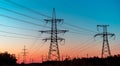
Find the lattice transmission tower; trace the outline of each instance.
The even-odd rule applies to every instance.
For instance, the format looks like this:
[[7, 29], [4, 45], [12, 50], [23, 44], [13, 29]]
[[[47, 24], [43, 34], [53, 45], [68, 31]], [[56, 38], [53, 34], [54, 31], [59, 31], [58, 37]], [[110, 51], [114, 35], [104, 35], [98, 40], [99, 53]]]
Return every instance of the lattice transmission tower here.
[[103, 42], [102, 49], [101, 58], [108, 57], [106, 56], [111, 56], [110, 46], [109, 45], [108, 36], [111, 36], [112, 37], [116, 35], [113, 33], [108, 33], [107, 31], [107, 27], [110, 25], [97, 25], [98, 31], [100, 26], [101, 27], [103, 28], [103, 32], [101, 33], [97, 33], [99, 34], [94, 35], [94, 37], [98, 36], [102, 36], [103, 38]]
[[58, 34], [63, 33], [65, 33], [69, 31], [67, 30], [58, 30], [57, 28], [57, 24], [64, 21], [62, 20], [64, 19], [57, 19], [56, 17], [55, 8], [53, 8], [52, 18], [50, 19], [44, 19], [47, 23], [50, 22], [51, 22], [51, 30], [39, 31], [42, 33], [46, 33], [51, 34], [51, 36], [47, 38], [46, 38], [42, 40], [48, 41], [46, 40], [50, 40], [50, 45], [48, 55], [48, 61], [59, 61], [60, 59], [60, 54], [59, 49], [58, 40], [63, 41], [61, 40], [66, 40], [64, 38], [58, 37]]
[[25, 65], [26, 61], [27, 52], [26, 49], [27, 51], [25, 44], [24, 46], [22, 54], [23, 52], [23, 62]]

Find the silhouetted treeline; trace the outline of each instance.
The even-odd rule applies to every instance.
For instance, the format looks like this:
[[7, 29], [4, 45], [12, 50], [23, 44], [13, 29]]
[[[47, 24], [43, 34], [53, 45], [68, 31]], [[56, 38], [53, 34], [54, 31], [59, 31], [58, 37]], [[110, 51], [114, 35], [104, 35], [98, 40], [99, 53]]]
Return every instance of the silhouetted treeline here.
[[77, 58], [71, 59], [67, 58], [63, 61], [46, 61], [42, 63], [38, 63], [24, 64], [18, 64], [16, 65], [16, 60], [15, 56], [8, 53], [0, 53], [0, 64], [5, 64], [3, 65], [12, 66], [10, 65], [14, 66], [120, 66], [120, 55], [118, 54], [119, 55], [110, 56], [106, 58], [93, 57], [85, 58]]
[[93, 57], [87, 58], [75, 58], [71, 60], [67, 58], [63, 61], [49, 61], [42, 63], [42, 66], [47, 66], [45, 65], [50, 66], [120, 66], [120, 55], [113, 55], [115, 56], [110, 56], [106, 58]]
[[7, 52], [3, 53], [0, 53], [0, 66], [9, 65], [15, 65], [17, 60], [16, 59], [15, 55], [7, 53]]

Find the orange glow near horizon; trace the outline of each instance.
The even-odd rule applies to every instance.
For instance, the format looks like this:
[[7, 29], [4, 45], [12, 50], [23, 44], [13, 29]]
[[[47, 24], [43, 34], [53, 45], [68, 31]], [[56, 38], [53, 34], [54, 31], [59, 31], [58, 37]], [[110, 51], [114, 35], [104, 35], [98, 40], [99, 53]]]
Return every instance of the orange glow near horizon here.
[[[102, 41], [97, 41], [91, 40], [87, 42], [84, 42], [87, 40], [81, 41], [80, 42], [77, 38], [76, 42], [75, 40], [73, 41], [69, 41], [72, 40], [68, 38], [68, 39], [65, 44], [66, 45], [61, 46], [59, 43], [60, 54], [62, 58], [62, 55], [64, 59], [68, 56], [72, 57], [70, 58], [81, 57], [79, 58], [83, 57], [87, 57], [87, 53], [89, 58], [90, 57], [96, 56], [101, 57], [101, 51], [102, 45]], [[27, 51], [26, 49], [27, 54], [26, 59], [26, 63], [37, 62], [42, 62], [42, 56], [44, 56], [43, 59], [44, 62], [47, 58], [49, 47], [49, 42], [45, 43], [42, 43], [42, 41], [40, 45], [40, 41], [35, 44], [35, 46], [32, 46], [34, 47], [30, 49], [31, 46], [28, 44], [32, 44], [33, 41], [27, 41], [23, 44], [28, 43], [26, 46]], [[2, 40], [1, 43], [3, 47], [0, 48], [1, 51], [4, 52], [6, 51], [11, 54], [15, 54], [17, 59], [19, 60], [16, 62], [21, 63], [23, 60], [23, 53], [22, 55], [23, 50], [21, 49], [23, 49], [23, 45], [20, 44], [24, 42], [17, 42], [16, 44], [12, 44], [12, 42], [10, 41], [2, 43]], [[116, 43], [115, 45], [114, 42], [109, 42], [111, 50], [112, 55], [119, 54], [119, 47]], [[8, 46], [6, 45], [9, 44]]]
[[[87, 57], [87, 54], [88, 54], [88, 57], [94, 57], [95, 56], [101, 57], [101, 47], [98, 46], [97, 47], [93, 47], [93, 48], [88, 48], [88, 50], [80, 51], [80, 50], [76, 51], [77, 49], [74, 49], [74, 51], [71, 51], [69, 50], [70, 48], [69, 49], [62, 49], [63, 47], [60, 47], [60, 49], [62, 49], [62, 50], [60, 50], [60, 53], [61, 53], [61, 61], [63, 56], [63, 59], [65, 59], [66, 57], [70, 57], [72, 60], [73, 58], [79, 57], [79, 58], [82, 58], [82, 57]], [[31, 54], [31, 53], [28, 53], [26, 58], [26, 63], [31, 63], [34, 62], [34, 63], [38, 63], [38, 62], [41, 63], [42, 62], [42, 59], [43, 59], [43, 61], [46, 61], [47, 58], [48, 49], [42, 51], [42, 49], [39, 52], [33, 53]], [[22, 55], [20, 56], [20, 59], [18, 60], [18, 63], [21, 63], [23, 59], [22, 57]], [[113, 56], [114, 54], [118, 54], [118, 52], [115, 52], [117, 50], [111, 51], [112, 54]], [[90, 49], [91, 49], [91, 50]], [[69, 51], [68, 50], [69, 50]], [[43, 58], [42, 58], [43, 57]]]

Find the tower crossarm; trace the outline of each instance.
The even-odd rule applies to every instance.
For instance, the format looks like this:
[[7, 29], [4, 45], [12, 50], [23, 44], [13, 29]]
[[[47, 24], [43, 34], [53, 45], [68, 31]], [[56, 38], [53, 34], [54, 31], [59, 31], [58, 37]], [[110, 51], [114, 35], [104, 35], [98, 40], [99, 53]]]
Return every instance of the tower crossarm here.
[[45, 19], [43, 20], [47, 22], [45, 23], [52, 22], [63, 22], [65, 20], [63, 19]]
[[107, 35], [112, 37], [116, 35], [113, 33], [107, 33]]
[[101, 36], [103, 36], [103, 33], [97, 33], [99, 34], [95, 34], [94, 37]]
[[[68, 32], [68, 30], [57, 30], [57, 34], [64, 33]], [[38, 32], [45, 33], [51, 34], [51, 32], [51, 30], [46, 30], [44, 31], [40, 31]], [[56, 32], [56, 30], [53, 30], [52, 32]]]
[[112, 37], [116, 35], [113, 33], [106, 33], [108, 34], [102, 33], [97, 33], [99, 34], [95, 34], [94, 37], [107, 35], [107, 36], [111, 36]]
[[97, 27], [106, 27], [110, 25], [108, 25], [97, 25]]
[[[66, 40], [64, 38], [58, 37], [57, 40], [61, 41]], [[51, 37], [43, 39], [44, 41], [51, 40]]]

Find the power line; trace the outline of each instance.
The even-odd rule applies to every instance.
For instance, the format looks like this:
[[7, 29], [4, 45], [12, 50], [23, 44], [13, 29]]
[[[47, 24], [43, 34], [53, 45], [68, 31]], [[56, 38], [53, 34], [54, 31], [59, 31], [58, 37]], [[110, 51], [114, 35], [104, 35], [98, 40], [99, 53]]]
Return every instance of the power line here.
[[[91, 33], [86, 33], [82, 31], [80, 31], [76, 29], [70, 28], [67, 27], [68, 30], [69, 29], [69, 33], [72, 33], [81, 35], [81, 34], [86, 36], [87, 35], [91, 35]], [[65, 28], [66, 30], [66, 27], [62, 26], [62, 28]], [[71, 29], [72, 29], [72, 30], [71, 31]]]
[[[38, 12], [34, 10], [24, 6], [14, 2], [10, 0], [5, 0], [5, 1], [18, 6], [28, 10], [37, 14], [39, 14], [43, 16], [51, 18], [51, 17], [44, 14]], [[79, 29], [79, 28], [85, 30], [92, 32], [98, 33], [92, 30], [80, 27], [66, 23], [64, 24], [71, 26], [72, 26]]]
[[[6, 1], [13, 4], [21, 7], [31, 11], [35, 13], [40, 14], [38, 13], [40, 12], [34, 11], [34, 10], [24, 6], [16, 3], [10, 0], [4, 0]], [[65, 24], [72, 26], [76, 28], [82, 28], [80, 29], [86, 30], [91, 32], [95, 32], [96, 33], [95, 31], [84, 28], [73, 25], [66, 23]], [[45, 16], [51, 18], [51, 17], [44, 14], [42, 14], [40, 13], [42, 16]]]
[[41, 38], [41, 34], [37, 36], [32, 44], [31, 43], [30, 50], [34, 49], [32, 47], [34, 46], [39, 38], [40, 36]]
[[79, 29], [86, 30], [90, 32], [97, 33], [97, 32], [92, 30], [81, 27], [73, 25], [68, 23], [63, 23], [65, 24], [72, 27]]
[[34, 52], [30, 54], [34, 55], [32, 54], [36, 53], [36, 51], [39, 51], [37, 50], [44, 46], [44, 42], [41, 46], [38, 46], [40, 47], [32, 51]]
[[62, 25], [58, 27], [62, 28], [71, 30], [72, 28], [72, 31], [76, 31], [79, 32], [77, 31], [81, 32], [83, 31], [76, 29], [72, 27], [71, 26], [67, 27], [69, 25], [62, 26]]
[[34, 31], [40, 31], [38, 30], [32, 29], [24, 28], [13, 26], [6, 25], [2, 24], [0, 24], [0, 26], [8, 27], [12, 28], [25, 30]]
[[[79, 34], [80, 35], [81, 34], [86, 36], [87, 35], [92, 35], [89, 33], [83, 33], [83, 32], [76, 29], [70, 28], [67, 27], [68, 30], [69, 28], [69, 33]], [[61, 27], [66, 29], [66, 27], [64, 26]], [[72, 29], [72, 30], [71, 31], [71, 29]]]
[[[20, 29], [25, 30], [29, 30], [32, 31], [30, 30], [34, 31], [38, 31], [40, 30], [29, 29], [18, 27], [11, 26], [2, 24], [0, 24], [1, 26], [14, 28], [17, 29], [17, 28]], [[85, 35], [90, 35], [88, 34], [77, 32], [70, 31], [69, 33], [72, 33]]]
[[[75, 34], [79, 34], [79, 35], [82, 34], [82, 35], [92, 35], [91, 33], [88, 33], [88, 32], [87, 33], [83, 32], [83, 31], [77, 30], [81, 28], [78, 28], [78, 26], [77, 26], [77, 29], [75, 29], [75, 27], [74, 28], [68, 28], [68, 27], [62, 26], [62, 28], [65, 28], [66, 29], [66, 28], [70, 30], [69, 33], [75, 33]], [[70, 26], [70, 25], [69, 25]], [[75, 25], [74, 26], [75, 26]], [[84, 28], [85, 29], [85, 28]], [[72, 29], [72, 30], [71, 30]], [[88, 30], [87, 31], [88, 31]]]
[[[6, 10], [26, 17], [28, 17], [33, 19], [40, 20], [40, 19], [37, 19], [33, 17], [21, 13], [19, 13], [15, 11], [13, 11], [2, 7], [0, 7], [1, 9]], [[77, 33], [77, 32], [71, 32], [71, 33], [81, 34], [81, 33]], [[8, 27], [16, 28], [16, 27], [12, 27], [12, 26], [7, 26]], [[2, 25], [2, 26], [6, 26], [6, 25]], [[30, 30], [30, 29], [27, 29], [27, 30]], [[20, 27], [19, 29], [21, 29]], [[35, 32], [36, 30], [34, 30]], [[0, 24], [1, 25], [1, 24]], [[18, 27], [17, 27], [18, 28]], [[23, 28], [22, 28], [23, 29]]]
[[[89, 47], [93, 47], [93, 45], [91, 45], [91, 43], [93, 44], [93, 42], [89, 42], [90, 40], [87, 40], [85, 43], [82, 44], [86, 44], [83, 46], [79, 48], [74, 48], [80, 51], [81, 51], [81, 52], [89, 48]], [[97, 46], [98, 44], [94, 45], [94, 47]], [[74, 51], [72, 51], [72, 54]], [[79, 47], [78, 45], [77, 47]], [[101, 42], [101, 41], [100, 41]], [[89, 43], [88, 43], [89, 42]]]
[[[88, 41], [90, 44], [89, 40], [90, 41], [94, 38], [91, 38], [81, 43], [83, 46], [79, 48], [80, 49], [86, 47], [88, 45]], [[77, 46], [74, 48], [71, 49], [77, 49], [77, 47], [80, 47], [78, 46]]]
[[[83, 48], [80, 50], [81, 52], [91, 47], [93, 47], [93, 45], [90, 45], [85, 48]], [[95, 44], [94, 47], [98, 46], [98, 44]], [[101, 42], [100, 40], [99, 42]]]
[[37, 18], [30, 16], [17, 12], [6, 8], [0, 7], [0, 9], [6, 10], [6, 11], [14, 13], [20, 15], [30, 18], [36, 20], [42, 21], [43, 23], [43, 21]]
[[15, 5], [19, 7], [21, 7], [25, 9], [38, 15], [40, 15], [46, 17], [51, 18], [51, 17], [41, 13], [32, 9], [22, 5], [14, 2], [10, 0], [4, 0], [7, 2]]
[[39, 26], [48, 28], [50, 27], [46, 26], [34, 23], [20, 19], [13, 17], [12, 17], [5, 15], [0, 14], [0, 16], [6, 17], [12, 19], [13, 19], [17, 21], [29, 24]]
[[[32, 54], [35, 54], [38, 50], [39, 49], [44, 46], [44, 43], [46, 42], [42, 43], [41, 47], [40, 45], [39, 48], [32, 50], [30, 57], [35, 55]], [[41, 44], [40, 42], [39, 44]]]
[[0, 36], [5, 37], [17, 38], [26, 39], [32, 39], [33, 41], [33, 38], [27, 38], [23, 37], [13, 36], [4, 35], [0, 35]]
[[[24, 6], [14, 2], [10, 0], [5, 0], [5, 1], [15, 5], [21, 7], [30, 11], [34, 13], [39, 14], [46, 17], [53, 18], [51, 17], [46, 15], [38, 12], [34, 10]], [[66, 23], [65, 24], [73, 27], [76, 28], [89, 31], [92, 32], [98, 33], [92, 30], [80, 27]]]
[[5, 33], [18, 35], [27, 36], [32, 37], [36, 37], [31, 35], [20, 34], [12, 32], [4, 31], [0, 30], [0, 32]]
[[87, 36], [92, 34], [90, 34], [82, 33], [78, 32], [70, 31], [68, 32], [71, 33], [82, 35]]

